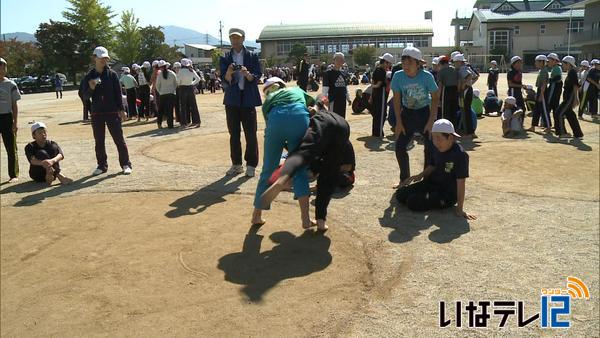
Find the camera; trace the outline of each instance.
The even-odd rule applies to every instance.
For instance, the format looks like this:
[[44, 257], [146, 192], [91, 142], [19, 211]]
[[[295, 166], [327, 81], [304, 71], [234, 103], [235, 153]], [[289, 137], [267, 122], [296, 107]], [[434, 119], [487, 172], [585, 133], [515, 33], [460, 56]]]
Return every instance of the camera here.
[[243, 66], [235, 63], [232, 63], [233, 70], [236, 71], [241, 70], [242, 67]]

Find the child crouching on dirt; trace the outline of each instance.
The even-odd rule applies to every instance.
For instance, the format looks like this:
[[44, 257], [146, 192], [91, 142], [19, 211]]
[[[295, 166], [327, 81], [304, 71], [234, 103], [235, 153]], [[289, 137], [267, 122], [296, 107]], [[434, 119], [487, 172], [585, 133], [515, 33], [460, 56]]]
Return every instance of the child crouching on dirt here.
[[54, 180], [58, 179], [61, 184], [70, 184], [72, 180], [61, 173], [59, 162], [64, 159], [63, 152], [56, 142], [47, 139], [47, 126], [42, 122], [36, 122], [31, 126], [31, 130], [34, 141], [28, 144], [25, 148], [26, 157], [30, 163], [29, 175], [36, 182], [51, 184]]
[[402, 182], [396, 193], [396, 198], [400, 204], [405, 204], [411, 211], [423, 211], [446, 208], [455, 207], [455, 214], [459, 217], [463, 217], [469, 220], [475, 220], [477, 216], [467, 213], [464, 209], [465, 189], [466, 179], [469, 175], [469, 157], [465, 150], [455, 141], [460, 137], [455, 131], [454, 127], [450, 121], [445, 119], [440, 119], [434, 122], [432, 129], [432, 141], [434, 146], [425, 169], [418, 175], [409, 177]]
[[502, 107], [503, 101], [497, 97], [494, 91], [492, 90], [488, 90], [486, 97], [484, 100], [484, 111], [485, 115], [491, 116], [495, 117], [500, 116], [500, 112]]
[[522, 120], [523, 111], [520, 109], [517, 110], [516, 103], [516, 99], [511, 96], [506, 98], [504, 106], [501, 117], [502, 121], [502, 129], [504, 137], [512, 137], [521, 135], [523, 133]]

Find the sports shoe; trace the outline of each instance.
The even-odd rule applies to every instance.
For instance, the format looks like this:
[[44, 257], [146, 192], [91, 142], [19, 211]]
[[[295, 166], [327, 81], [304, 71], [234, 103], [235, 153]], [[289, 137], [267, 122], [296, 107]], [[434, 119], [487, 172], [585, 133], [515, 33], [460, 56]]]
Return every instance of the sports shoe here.
[[13, 177], [9, 179], [8, 182], [9, 183], [13, 183], [18, 182], [19, 178], [18, 180], [18, 177]]
[[123, 174], [126, 175], [130, 175], [132, 172], [132, 168], [130, 166], [126, 165], [124, 166], [123, 167]]
[[255, 175], [256, 168], [251, 166], [247, 166], [245, 176], [250, 177], [254, 177]]
[[107, 172], [107, 169], [97, 168], [93, 171], [92, 175], [96, 176]]
[[242, 165], [232, 165], [228, 171], [225, 173], [228, 175], [238, 175], [244, 172], [243, 167]]

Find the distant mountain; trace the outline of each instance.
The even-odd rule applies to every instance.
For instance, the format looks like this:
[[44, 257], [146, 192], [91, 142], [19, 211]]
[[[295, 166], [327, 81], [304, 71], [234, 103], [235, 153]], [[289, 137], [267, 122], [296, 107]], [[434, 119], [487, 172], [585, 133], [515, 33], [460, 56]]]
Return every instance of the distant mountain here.
[[29, 33], [21, 32], [15, 32], [13, 33], [6, 33], [2, 34], [1, 38], [7, 40], [16, 38], [16, 40], [26, 42], [35, 42], [37, 41], [34, 35]]
[[[174, 45], [176, 44], [180, 46], [187, 43], [189, 44], [193, 43], [198, 44], [207, 44], [217, 46], [220, 44], [220, 39], [206, 33], [202, 33], [194, 30], [176, 26], [170, 25], [168, 26], [164, 26], [162, 30], [165, 36], [165, 42], [170, 45]], [[251, 47], [260, 48], [260, 45], [253, 40], [245, 41], [246, 45]], [[224, 31], [223, 42], [225, 44], [229, 44], [229, 42], [225, 32]]]

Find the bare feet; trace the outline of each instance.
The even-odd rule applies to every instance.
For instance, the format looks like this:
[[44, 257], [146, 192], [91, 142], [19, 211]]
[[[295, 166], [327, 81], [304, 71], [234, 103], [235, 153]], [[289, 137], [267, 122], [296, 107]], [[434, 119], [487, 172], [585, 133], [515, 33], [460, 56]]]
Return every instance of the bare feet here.
[[304, 223], [302, 226], [303, 229], [306, 230], [316, 226], [318, 226], [317, 222], [313, 220], [309, 220], [308, 223]]
[[45, 180], [48, 185], [51, 185], [54, 180], [55, 180], [54, 173], [52, 172], [47, 172], [46, 177], [45, 175]]
[[317, 230], [322, 232], [326, 232], [328, 230], [328, 226], [324, 223], [327, 221], [320, 219], [318, 219], [317, 222]]
[[289, 176], [285, 175], [280, 177], [261, 195], [261, 203], [263, 207], [267, 208], [277, 196], [280, 192], [284, 190], [289, 184], [289, 180], [290, 182]]
[[61, 184], [64, 185], [68, 185], [72, 183], [73, 181], [72, 179], [65, 176], [61, 174], [58, 174], [57, 177]]
[[526, 130], [526, 131], [531, 132], [535, 132], [535, 127], [533, 126], [527, 129]]
[[257, 209], [255, 208], [253, 212], [252, 218], [251, 222], [252, 226], [261, 226], [265, 224], [267, 222], [261, 217], [262, 215], [262, 211], [261, 209]]

